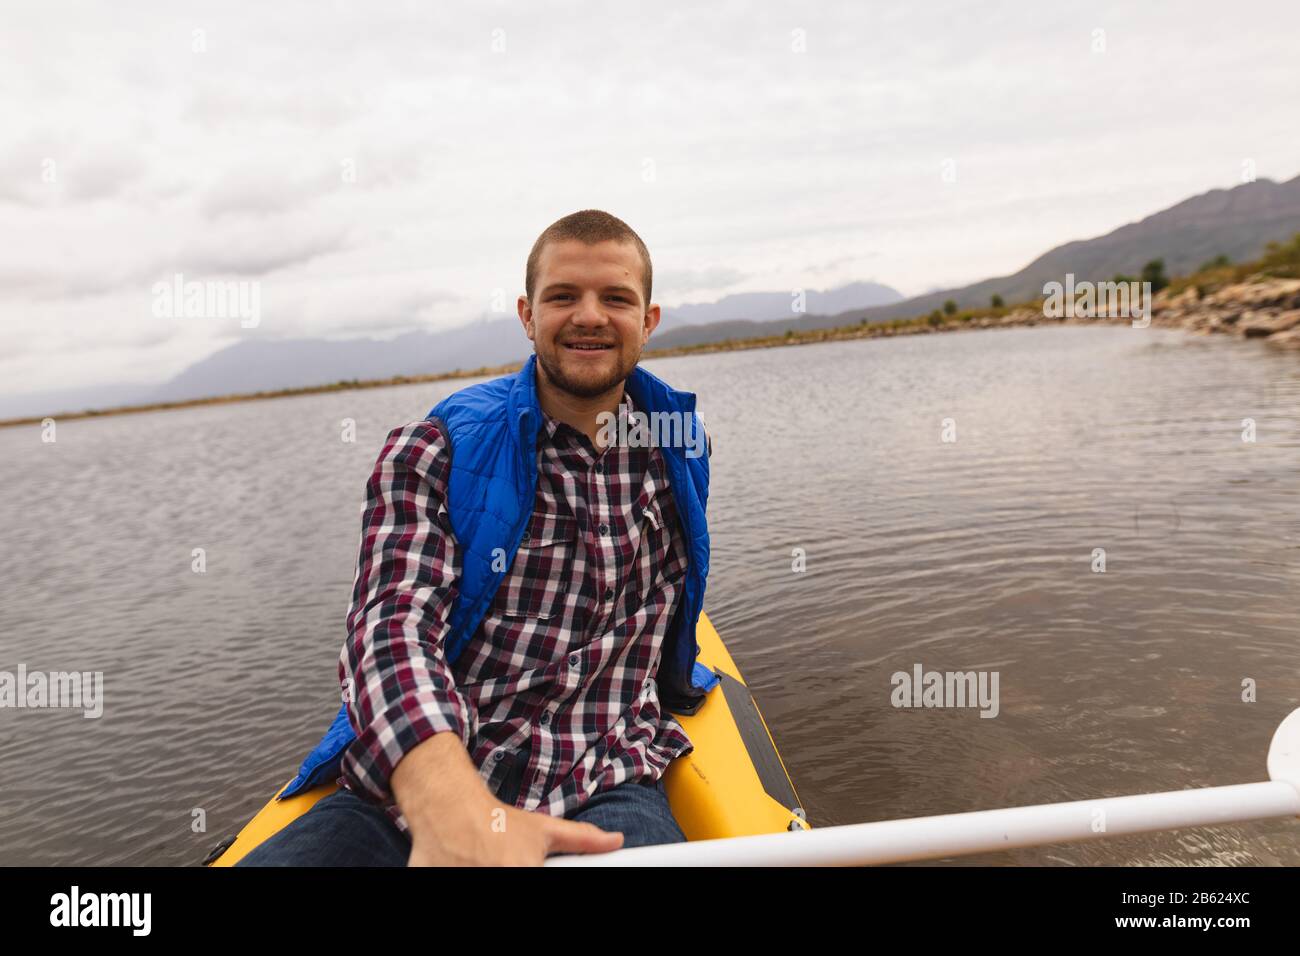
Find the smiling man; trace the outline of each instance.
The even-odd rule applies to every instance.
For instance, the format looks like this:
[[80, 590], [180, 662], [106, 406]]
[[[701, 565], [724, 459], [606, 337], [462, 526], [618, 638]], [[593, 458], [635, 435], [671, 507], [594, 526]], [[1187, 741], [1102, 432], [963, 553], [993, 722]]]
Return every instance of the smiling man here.
[[[518, 314], [535, 353], [517, 374], [463, 388], [435, 406], [427, 418], [391, 431], [370, 478], [356, 579], [339, 670], [346, 697], [340, 716], [283, 795], [337, 777], [341, 787], [243, 859], [239, 865], [385, 865], [540, 864], [550, 853], [582, 853], [685, 840], [667, 802], [662, 773], [693, 745], [672, 713], [692, 713], [705, 693], [697, 684], [695, 627], [702, 608], [708, 562], [708, 456], [690, 453], [704, 434], [692, 394], [672, 389], [636, 364], [661, 315], [651, 301], [652, 267], [644, 242], [620, 219], [596, 209], [561, 218], [540, 235], [529, 256]], [[645, 414], [677, 419], [679, 441], [609, 443], [609, 421]]]

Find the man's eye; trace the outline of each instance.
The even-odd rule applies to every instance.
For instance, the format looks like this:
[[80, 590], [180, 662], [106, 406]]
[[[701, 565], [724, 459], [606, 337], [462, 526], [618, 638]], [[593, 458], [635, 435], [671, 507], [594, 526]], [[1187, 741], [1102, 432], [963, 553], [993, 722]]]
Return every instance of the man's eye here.
[[[558, 293], [551, 296], [549, 300], [553, 301], [559, 299], [573, 298], [570, 294], [564, 293]], [[621, 302], [625, 304], [630, 304], [631, 300], [624, 296], [610, 296], [609, 298], [615, 301]]]

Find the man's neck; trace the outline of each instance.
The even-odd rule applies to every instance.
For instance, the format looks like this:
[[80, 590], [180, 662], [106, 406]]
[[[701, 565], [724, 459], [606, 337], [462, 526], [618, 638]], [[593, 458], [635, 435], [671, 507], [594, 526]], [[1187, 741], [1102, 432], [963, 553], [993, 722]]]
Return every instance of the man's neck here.
[[605, 446], [601, 440], [605, 431], [603, 423], [598, 417], [602, 412], [608, 412], [617, 418], [619, 406], [623, 398], [625, 383], [621, 382], [607, 393], [591, 398], [584, 398], [562, 391], [546, 381], [539, 366], [535, 373], [539, 404], [545, 413], [555, 419], [569, 425], [587, 436], [598, 450], [603, 450]]

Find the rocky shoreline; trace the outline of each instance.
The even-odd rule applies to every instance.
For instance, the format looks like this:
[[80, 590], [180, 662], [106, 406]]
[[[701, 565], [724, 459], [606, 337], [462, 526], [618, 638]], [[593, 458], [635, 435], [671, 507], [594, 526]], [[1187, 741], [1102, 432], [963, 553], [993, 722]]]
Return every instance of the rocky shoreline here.
[[[1185, 331], [1195, 335], [1230, 334], [1245, 338], [1258, 338], [1275, 347], [1300, 351], [1300, 280], [1254, 275], [1241, 282], [1228, 284], [1204, 293], [1194, 285], [1175, 291], [1163, 290], [1153, 297], [1151, 325]], [[1133, 318], [1114, 316], [1055, 318], [1044, 315], [1041, 306], [1019, 305], [999, 316], [974, 316], [959, 322], [946, 321], [940, 326], [915, 325], [905, 328], [872, 330], [872, 335], [922, 334], [957, 330], [1046, 325], [1131, 324]]]
[[1224, 333], [1247, 338], [1262, 338], [1267, 344], [1285, 349], [1300, 350], [1300, 279], [1285, 279], [1256, 275], [1240, 283], [1230, 284], [1203, 295], [1194, 284], [1172, 295], [1163, 290], [1153, 298], [1152, 325], [1179, 329], [1201, 335]]
[[[1300, 280], [1256, 274], [1240, 282], [1227, 284], [1203, 294], [1194, 284], [1174, 291], [1165, 289], [1153, 296], [1151, 325], [1182, 330], [1195, 334], [1227, 333], [1249, 338], [1260, 338], [1280, 348], [1300, 350]], [[1042, 302], [1018, 304], [993, 310], [970, 310], [957, 315], [866, 323], [777, 335], [647, 351], [645, 358], [665, 357], [747, 349], [791, 346], [868, 338], [881, 338], [945, 333], [964, 330], [1061, 325], [1132, 324], [1132, 317], [1107, 315], [1056, 317], [1045, 315]]]

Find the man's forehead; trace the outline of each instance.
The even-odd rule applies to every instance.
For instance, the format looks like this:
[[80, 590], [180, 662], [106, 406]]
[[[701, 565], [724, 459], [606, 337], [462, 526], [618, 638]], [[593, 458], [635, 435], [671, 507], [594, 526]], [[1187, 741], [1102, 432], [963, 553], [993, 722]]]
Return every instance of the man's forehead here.
[[577, 285], [628, 282], [637, 281], [641, 270], [641, 263], [635, 248], [629, 243], [604, 242], [591, 247], [575, 240], [547, 245], [543, 251], [540, 268], [545, 284], [568, 283]]

